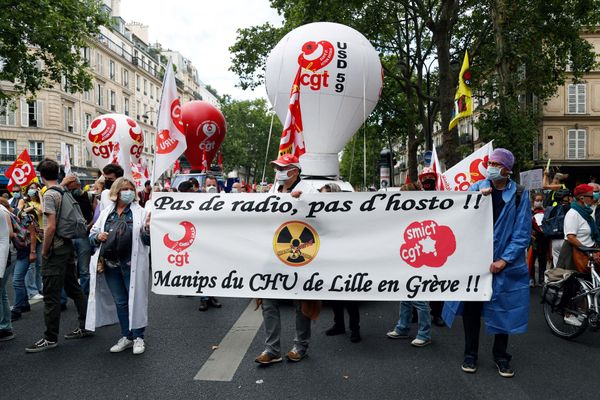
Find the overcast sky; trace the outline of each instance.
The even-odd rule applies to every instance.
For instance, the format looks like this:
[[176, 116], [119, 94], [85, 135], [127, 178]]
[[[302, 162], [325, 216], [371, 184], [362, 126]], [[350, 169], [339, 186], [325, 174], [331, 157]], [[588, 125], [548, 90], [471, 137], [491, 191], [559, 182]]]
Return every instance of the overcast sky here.
[[198, 1], [188, 0], [121, 0], [121, 16], [127, 22], [138, 21], [149, 26], [149, 39], [151, 43], [158, 41], [166, 48], [179, 51], [195, 65], [198, 70], [200, 79], [215, 88], [221, 94], [229, 94], [238, 99], [250, 99], [267, 96], [264, 87], [259, 87], [253, 92], [235, 87], [238, 82], [237, 76], [228, 70], [231, 63], [228, 47], [235, 43], [237, 29], [270, 22], [278, 27], [282, 20], [269, 6], [269, 0], [218, 0], [212, 1], [202, 0]]

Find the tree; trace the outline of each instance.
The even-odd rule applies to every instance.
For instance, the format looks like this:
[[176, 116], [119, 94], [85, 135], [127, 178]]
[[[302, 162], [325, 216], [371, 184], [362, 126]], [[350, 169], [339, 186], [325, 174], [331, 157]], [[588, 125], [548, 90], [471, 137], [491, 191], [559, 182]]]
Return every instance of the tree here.
[[[221, 148], [223, 156], [224, 168], [227, 171], [243, 167], [249, 175], [255, 177], [255, 182], [260, 181], [265, 165], [265, 155], [267, 155], [267, 162], [277, 157], [278, 145], [282, 127], [276, 116], [273, 121], [272, 135], [268, 153], [267, 148], [272, 117], [265, 100], [261, 99], [240, 101], [232, 99], [226, 95], [222, 97], [222, 105], [221, 109], [227, 122], [227, 134]], [[274, 171], [266, 165], [266, 179], [273, 180]]]
[[13, 0], [3, 3], [0, 21], [0, 81], [14, 82], [14, 86], [9, 93], [0, 88], [0, 100], [16, 95], [27, 94], [33, 95], [40, 89], [52, 86], [54, 82], [60, 82], [62, 77], [66, 78], [72, 93], [91, 89], [91, 78], [86, 69], [87, 65], [79, 50], [99, 32], [99, 26], [109, 24], [109, 18], [102, 8], [101, 2], [94, 0], [58, 0], [54, 1], [40, 0], [25, 1]]

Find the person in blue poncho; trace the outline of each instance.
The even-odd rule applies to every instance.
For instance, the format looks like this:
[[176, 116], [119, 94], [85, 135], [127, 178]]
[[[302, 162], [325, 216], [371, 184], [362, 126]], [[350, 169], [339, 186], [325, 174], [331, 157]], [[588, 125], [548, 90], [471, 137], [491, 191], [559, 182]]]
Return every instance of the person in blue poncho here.
[[528, 269], [526, 263], [525, 252], [529, 244], [531, 231], [531, 212], [528, 191], [509, 178], [514, 164], [514, 156], [509, 150], [498, 148], [490, 155], [487, 170], [487, 179], [477, 182], [471, 186], [470, 191], [479, 191], [485, 195], [491, 195], [493, 206], [494, 238], [493, 260], [489, 269], [493, 276], [493, 293], [491, 299], [485, 302], [446, 302], [443, 311], [443, 319], [451, 327], [456, 315], [462, 315], [465, 335], [465, 344], [464, 361], [461, 367], [464, 372], [475, 373], [477, 368], [480, 322], [483, 316], [487, 333], [495, 335], [492, 352], [499, 374], [504, 377], [514, 377], [514, 372], [510, 365], [511, 356], [507, 351], [509, 334], [526, 333], [528, 321], [529, 305]]

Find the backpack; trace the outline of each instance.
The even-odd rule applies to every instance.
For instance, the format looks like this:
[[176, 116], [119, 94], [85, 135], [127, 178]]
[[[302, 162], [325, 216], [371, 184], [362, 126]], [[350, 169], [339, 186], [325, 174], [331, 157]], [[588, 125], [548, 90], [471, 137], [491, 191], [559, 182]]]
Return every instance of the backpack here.
[[562, 239], [564, 236], [564, 221], [566, 213], [565, 207], [562, 205], [547, 207], [544, 212], [544, 216], [542, 220], [542, 224], [541, 228], [544, 234], [547, 238], [558, 239]]
[[102, 245], [100, 254], [105, 260], [115, 262], [131, 257], [132, 243], [131, 227], [134, 221], [127, 221], [127, 218], [120, 217], [111, 222], [106, 228], [108, 231], [108, 236], [106, 240]]
[[12, 239], [12, 243], [17, 250], [21, 250], [30, 248], [31, 242], [30, 233], [26, 226], [24, 222], [19, 220], [14, 214], [10, 213], [9, 212], [12, 225], [13, 231], [15, 235]]
[[47, 190], [55, 190], [61, 194], [61, 200], [57, 214], [57, 221], [56, 234], [58, 237], [70, 239], [83, 238], [88, 237], [87, 223], [85, 218], [84, 218], [78, 202], [74, 198], [70, 192], [57, 187], [51, 187]]

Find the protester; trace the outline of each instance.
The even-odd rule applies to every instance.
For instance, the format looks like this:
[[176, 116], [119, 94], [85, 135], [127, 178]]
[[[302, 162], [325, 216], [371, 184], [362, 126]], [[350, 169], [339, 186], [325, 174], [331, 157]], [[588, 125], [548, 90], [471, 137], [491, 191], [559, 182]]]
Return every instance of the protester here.
[[101, 193], [100, 212], [106, 208], [111, 207], [113, 204], [109, 198], [110, 189], [112, 185], [116, 180], [124, 175], [124, 171], [122, 167], [118, 164], [111, 163], [113, 164], [108, 164], [102, 169], [104, 180], [104, 189]]
[[[280, 341], [281, 333], [280, 299], [263, 299], [258, 301], [262, 308], [266, 336], [265, 349], [254, 361], [263, 365], [282, 362]], [[298, 362], [306, 356], [311, 335], [311, 320], [317, 319], [322, 303], [315, 301], [295, 300], [295, 332], [294, 345], [286, 356], [291, 362]], [[300, 166], [298, 158], [290, 154], [286, 154], [271, 162], [276, 171], [275, 177], [278, 184], [277, 189], [278, 193], [292, 193], [294, 189], [300, 182]]]
[[94, 212], [92, 223], [96, 222], [99, 216], [101, 209], [101, 195], [103, 192], [105, 187], [104, 178], [102, 175], [100, 178], [96, 180], [92, 189], [90, 193], [94, 199], [92, 203], [93, 204]]
[[234, 193], [245, 192], [245, 188], [242, 186], [240, 182], [234, 182], [232, 186], [231, 193]]
[[10, 212], [2, 205], [0, 205], [0, 341], [7, 341], [15, 338], [12, 327], [11, 312], [8, 299], [7, 288], [7, 282], [9, 281], [12, 267], [9, 254], [10, 240], [14, 235], [12, 228], [12, 223], [10, 217]]
[[593, 202], [592, 206], [594, 219], [596, 223], [597, 226], [600, 230], [600, 206], [599, 208], [600, 202], [600, 184], [593, 182], [591, 182], [588, 184], [594, 188], [593, 195]]
[[489, 157], [486, 179], [476, 182], [470, 187], [469, 191], [480, 191], [484, 195], [491, 195], [494, 227], [494, 261], [490, 266], [490, 271], [493, 275], [492, 287], [493, 291], [490, 301], [484, 302], [445, 302], [443, 318], [450, 327], [456, 315], [462, 314], [465, 334], [465, 343], [464, 360], [461, 367], [464, 372], [475, 373], [477, 368], [480, 322], [483, 315], [487, 333], [495, 335], [492, 353], [499, 374], [503, 377], [514, 377], [514, 370], [510, 367], [511, 356], [507, 351], [509, 334], [525, 333], [527, 329], [529, 306], [528, 272], [525, 260], [525, 251], [529, 244], [531, 228], [531, 211], [528, 191], [511, 180], [510, 176], [514, 163], [514, 155], [504, 148], [496, 148]]
[[[357, 343], [361, 341], [360, 328], [360, 322], [359, 303], [356, 301], [330, 301], [334, 315], [334, 325], [325, 332], [326, 336], [331, 336], [345, 334], [344, 308], [347, 310], [349, 318], [349, 326], [351, 333], [350, 338], [350, 342]], [[341, 192], [340, 186], [335, 183], [330, 183], [323, 186], [319, 191], [322, 193], [337, 192]]]
[[548, 237], [551, 241], [551, 250], [553, 267], [556, 267], [559, 256], [564, 240], [564, 234], [563, 227], [566, 214], [570, 208], [571, 198], [571, 193], [566, 189], [560, 189], [554, 193], [554, 198], [558, 202], [557, 205], [546, 208], [542, 222], [542, 226], [551, 227], [554, 232], [552, 236]]
[[[149, 215], [137, 202], [134, 182], [126, 178], [118, 178], [111, 186], [109, 197], [112, 205], [104, 210], [90, 232], [90, 241], [98, 248], [91, 262], [91, 289], [87, 307], [93, 311], [89, 313], [86, 322], [86, 328], [92, 331], [99, 327], [119, 322], [122, 336], [115, 345], [110, 348], [111, 353], [121, 352], [133, 346], [133, 354], [142, 354], [145, 350], [144, 334], [148, 323], [149, 256], [147, 248], [150, 244], [149, 231]], [[113, 301], [108, 298], [107, 285]]]
[[199, 181], [195, 178], [190, 178], [189, 180], [193, 187], [193, 192], [200, 192], [200, 185]]
[[139, 195], [139, 205], [144, 208], [146, 204], [150, 199], [152, 191], [152, 188], [150, 180], [147, 180], [144, 184], [144, 188], [143, 190], [139, 192], [138, 197]]
[[550, 183], [550, 173], [547, 168], [544, 172], [543, 185], [543, 189], [548, 191], [544, 205], [545, 206], [554, 206], [559, 205], [560, 199], [555, 196], [556, 191], [568, 189], [565, 183], [569, 175], [557, 172]]
[[[198, 310], [201, 311], [207, 311], [209, 306], [216, 308], [221, 308], [222, 304], [218, 300], [217, 298], [213, 297], [202, 296], [200, 299], [200, 302]], [[212, 175], [207, 175], [205, 179], [205, 186], [202, 191], [208, 193], [218, 193], [219, 189], [216, 178]], [[193, 186], [192, 191], [196, 191], [195, 181], [193, 183], [194, 177], [190, 181]]]
[[[38, 183], [32, 182], [27, 186], [25, 196], [21, 198], [18, 206], [20, 219], [27, 228], [31, 227], [34, 235], [31, 239], [31, 253], [26, 254], [30, 262], [25, 278], [25, 284], [29, 299], [34, 300], [40, 300], [44, 297], [41, 294], [43, 288], [42, 284], [41, 269], [42, 258], [41, 256], [43, 237], [43, 216], [41, 200], [41, 188]], [[15, 275], [17, 275], [17, 267], [15, 267]]]
[[537, 285], [542, 285], [544, 281], [544, 275], [547, 265], [547, 259], [550, 249], [550, 240], [546, 238], [542, 229], [542, 222], [544, 215], [543, 201], [545, 197], [540, 192], [534, 195], [533, 203], [532, 232], [533, 234], [532, 253], [531, 264], [529, 265], [530, 275], [530, 287], [536, 286], [535, 277], [535, 262], [537, 259], [538, 269], [538, 276]]
[[[386, 333], [387, 337], [391, 339], [409, 339], [410, 324], [413, 312], [413, 308], [417, 310], [418, 324], [418, 329], [415, 339], [411, 341], [411, 345], [418, 347], [423, 347], [431, 344], [431, 330], [432, 316], [430, 313], [430, 307], [428, 301], [401, 301], [400, 304], [399, 318], [396, 325], [393, 330]], [[435, 174], [432, 170], [433, 175], [429, 174], [429, 171], [424, 171], [426, 173], [419, 175], [419, 179], [424, 190], [435, 190]], [[402, 186], [401, 190], [405, 191], [410, 190], [419, 190], [416, 184], [406, 184]], [[442, 307], [444, 302], [440, 302]]]
[[13, 196], [12, 197], [9, 201], [10, 205], [13, 210], [13, 213], [17, 214], [19, 211], [18, 206], [22, 196], [21, 186], [16, 184], [13, 184], [11, 191]]
[[86, 314], [86, 306], [85, 297], [77, 280], [75, 265], [73, 257], [74, 251], [72, 240], [66, 238], [62, 238], [55, 234], [58, 226], [62, 223], [59, 212], [62, 206], [63, 190], [58, 184], [58, 176], [59, 166], [54, 160], [46, 159], [39, 163], [38, 170], [44, 183], [48, 187], [43, 198], [44, 222], [44, 237], [42, 253], [42, 269], [44, 296], [44, 317], [46, 329], [43, 338], [26, 348], [26, 352], [33, 353], [43, 351], [57, 346], [60, 321], [60, 299], [61, 291], [64, 287], [67, 295], [74, 300], [77, 309], [80, 327], [65, 335], [65, 339], [75, 339], [90, 336], [91, 332], [84, 329]]

